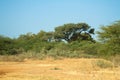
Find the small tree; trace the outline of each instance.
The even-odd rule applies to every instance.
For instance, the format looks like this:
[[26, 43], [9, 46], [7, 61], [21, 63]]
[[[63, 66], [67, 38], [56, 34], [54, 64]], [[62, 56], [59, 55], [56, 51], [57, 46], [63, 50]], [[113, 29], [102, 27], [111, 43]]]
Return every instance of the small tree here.
[[37, 38], [43, 41], [46, 41], [53, 36], [53, 32], [46, 32], [41, 30], [36, 36], [36, 38]]

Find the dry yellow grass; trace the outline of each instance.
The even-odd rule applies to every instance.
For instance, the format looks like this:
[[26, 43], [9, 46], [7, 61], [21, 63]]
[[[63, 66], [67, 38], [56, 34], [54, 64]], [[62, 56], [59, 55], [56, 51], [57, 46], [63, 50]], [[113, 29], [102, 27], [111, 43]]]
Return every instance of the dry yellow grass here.
[[[119, 67], [115, 68], [113, 67], [101, 68], [95, 64], [99, 60], [103, 60], [101, 59], [69, 59], [55, 60], [51, 59], [41, 60], [27, 60], [27, 59], [23, 62], [0, 62], [0, 80], [120, 80], [120, 69]], [[106, 62], [108, 62], [107, 60]]]

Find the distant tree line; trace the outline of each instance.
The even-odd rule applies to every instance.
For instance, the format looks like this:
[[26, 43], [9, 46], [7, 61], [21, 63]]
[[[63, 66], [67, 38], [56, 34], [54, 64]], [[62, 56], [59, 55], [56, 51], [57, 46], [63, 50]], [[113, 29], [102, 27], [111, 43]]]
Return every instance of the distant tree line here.
[[97, 32], [99, 40], [97, 41], [95, 41], [92, 37], [93, 34], [95, 34], [95, 29], [90, 27], [88, 24], [84, 23], [76, 23], [78, 24], [71, 23], [62, 25], [55, 28], [55, 31], [51, 32], [40, 31], [40, 32], [36, 34], [30, 33], [20, 35], [18, 38], [13, 39], [8, 37], [2, 36], [0, 36], [0, 55], [16, 55], [21, 54], [24, 52], [32, 51], [33, 52], [46, 55], [49, 56], [58, 56], [75, 57], [80, 57], [80, 56], [85, 54], [90, 55], [104, 56], [104, 55], [108, 56], [115, 55], [120, 55], [120, 21], [117, 21], [110, 25], [105, 26], [101, 26], [101, 30]]

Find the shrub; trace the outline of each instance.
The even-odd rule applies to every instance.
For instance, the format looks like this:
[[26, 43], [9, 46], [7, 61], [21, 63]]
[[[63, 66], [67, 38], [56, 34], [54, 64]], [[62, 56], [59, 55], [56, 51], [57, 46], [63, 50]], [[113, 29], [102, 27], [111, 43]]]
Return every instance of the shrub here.
[[98, 67], [103, 68], [112, 68], [113, 66], [114, 65], [110, 62], [105, 60], [97, 60], [95, 63]]

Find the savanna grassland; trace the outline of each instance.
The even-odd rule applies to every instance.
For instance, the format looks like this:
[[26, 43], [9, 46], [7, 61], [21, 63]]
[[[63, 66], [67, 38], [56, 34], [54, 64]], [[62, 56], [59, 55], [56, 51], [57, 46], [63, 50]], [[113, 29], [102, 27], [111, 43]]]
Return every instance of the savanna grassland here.
[[109, 61], [101, 59], [87, 59], [83, 58], [79, 59], [66, 59], [56, 60], [52, 59], [48, 58], [50, 59], [40, 60], [30, 60], [26, 59], [22, 62], [0, 62], [0, 80], [120, 80], [120, 67], [114, 67], [114, 65]]
[[[30, 33], [20, 35], [18, 38], [11, 38], [3, 36], [0, 36], [0, 80], [120, 80], [120, 21], [118, 21], [106, 26], [101, 26], [100, 31], [95, 32], [95, 29], [90, 27], [88, 24], [84, 23], [76, 23], [78, 24], [71, 23], [62, 25], [55, 28], [55, 31], [51, 32], [40, 31], [40, 32], [36, 34]], [[96, 41], [93, 37], [94, 33], [98, 35], [98, 39]]]

